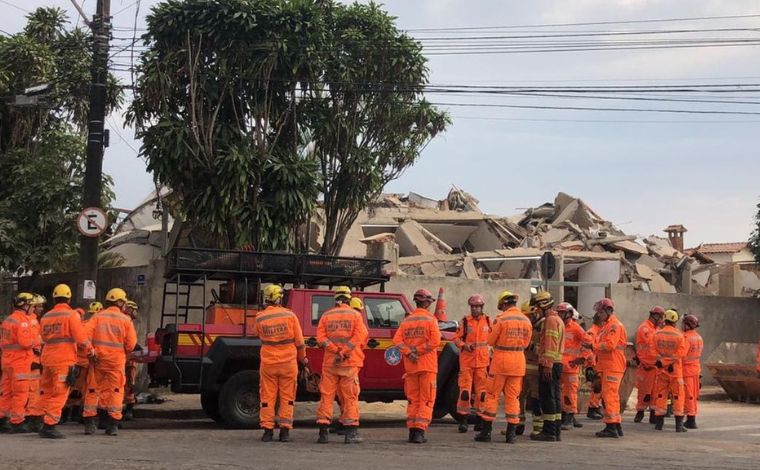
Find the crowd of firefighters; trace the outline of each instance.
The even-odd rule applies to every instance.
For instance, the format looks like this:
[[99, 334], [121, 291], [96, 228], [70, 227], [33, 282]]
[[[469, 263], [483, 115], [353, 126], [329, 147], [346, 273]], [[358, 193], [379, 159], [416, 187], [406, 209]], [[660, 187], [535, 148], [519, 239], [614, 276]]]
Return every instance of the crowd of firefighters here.
[[80, 420], [84, 423], [84, 433], [90, 435], [95, 433], [98, 427], [105, 429], [105, 435], [117, 436], [125, 406], [129, 415], [135, 402], [134, 385], [137, 367], [128, 357], [138, 347], [134, 323], [138, 307], [136, 303], [129, 300], [125, 291], [119, 288], [110, 289], [105, 298], [105, 306], [99, 302], [92, 302], [87, 311], [71, 306], [72, 292], [68, 285], [58, 284], [52, 292], [53, 306], [45, 312], [46, 299], [42, 295], [22, 292], [15, 295], [13, 310], [2, 322], [0, 344], [2, 351], [2, 376], [0, 380], [0, 433], [38, 433], [41, 438], [59, 439], [65, 437], [56, 427], [63, 419]]
[[[506, 443], [514, 443], [524, 431], [526, 411], [532, 414], [531, 440], [554, 442], [561, 440], [561, 431], [582, 427], [576, 418], [581, 377], [593, 384], [587, 417], [604, 421], [605, 427], [595, 435], [601, 438], [618, 438], [623, 436], [620, 388], [627, 367], [635, 367], [638, 395], [635, 422], [641, 422], [649, 408], [649, 421], [662, 431], [666, 415], [674, 414], [676, 433], [696, 426], [703, 341], [697, 331], [700, 322], [694, 314], [684, 315], [678, 330], [679, 312], [654, 306], [635, 334], [635, 357], [626, 358], [627, 332], [615, 314], [614, 302], [606, 297], [595, 304], [593, 322], [587, 330], [581, 325], [579, 313], [567, 302], [555, 306], [551, 294], [542, 290], [518, 307], [518, 295], [505, 290], [498, 296], [498, 316], [493, 320], [483, 312], [485, 301], [479, 294], [469, 297], [470, 314], [460, 322], [454, 341], [459, 350], [458, 404], [459, 432], [467, 432], [470, 415], [477, 416], [475, 441], [489, 442], [502, 394], [506, 419]], [[338, 398], [345, 443], [359, 443], [359, 371], [363, 365], [368, 332], [363, 319], [363, 304], [346, 286], [335, 289], [335, 306], [322, 314], [318, 322], [317, 344], [325, 350], [319, 389], [321, 400], [317, 411], [318, 443], [328, 443], [334, 401]], [[256, 331], [261, 340], [260, 386], [262, 441], [273, 441], [276, 423], [280, 427], [279, 441], [288, 441], [292, 425], [299, 366], [308, 373], [309, 368], [301, 326], [295, 314], [281, 305], [284, 290], [275, 284], [264, 288], [265, 309], [256, 316]], [[403, 361], [409, 443], [426, 443], [425, 433], [431, 421], [436, 398], [438, 358], [441, 335], [436, 317], [429, 310], [435, 299], [430, 291], [421, 288], [412, 296], [416, 308], [403, 319], [391, 342]]]

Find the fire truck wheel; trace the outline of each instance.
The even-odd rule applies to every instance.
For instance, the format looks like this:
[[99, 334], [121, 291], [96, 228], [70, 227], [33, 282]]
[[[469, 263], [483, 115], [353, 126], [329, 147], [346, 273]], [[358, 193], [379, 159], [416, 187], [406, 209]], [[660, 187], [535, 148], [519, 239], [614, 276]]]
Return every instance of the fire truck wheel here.
[[219, 411], [219, 393], [210, 391], [202, 391], [200, 399], [202, 408], [208, 417], [215, 421], [219, 423], [224, 422]]
[[219, 397], [219, 412], [224, 423], [227, 427], [235, 429], [255, 429], [259, 427], [259, 411], [260, 407], [259, 388], [259, 371], [246, 370], [237, 373], [229, 378], [222, 387]]
[[456, 408], [459, 390], [458, 389], [457, 377], [455, 376], [449, 379], [442, 388], [438, 391], [440, 395], [433, 412], [433, 419], [440, 419], [449, 414], [455, 419], [457, 419]]

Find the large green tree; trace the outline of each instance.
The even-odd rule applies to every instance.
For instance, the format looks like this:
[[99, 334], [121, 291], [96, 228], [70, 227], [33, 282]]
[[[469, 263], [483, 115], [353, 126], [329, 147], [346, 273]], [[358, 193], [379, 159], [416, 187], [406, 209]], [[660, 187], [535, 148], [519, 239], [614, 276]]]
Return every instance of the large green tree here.
[[232, 247], [251, 244], [260, 249], [298, 249], [299, 231], [311, 214], [318, 196], [323, 196], [326, 225], [323, 253], [336, 254], [357, 214], [392, 179], [415, 161], [424, 145], [447, 125], [449, 119], [422, 99], [421, 91], [427, 80], [427, 71], [419, 44], [395, 28], [393, 19], [374, 4], [346, 6], [329, 1], [299, 0], [168, 0], [153, 8], [144, 41], [148, 49], [140, 58], [135, 98], [128, 114], [143, 141], [142, 152], [157, 181], [174, 189], [179, 215], [206, 229], [220, 246]]
[[128, 115], [143, 142], [142, 153], [157, 181], [172, 188], [179, 215], [202, 227], [220, 247], [235, 247], [253, 244], [258, 249], [294, 249], [296, 241], [295, 233], [309, 218], [317, 192], [315, 162], [305, 157], [303, 139], [297, 123], [299, 90], [317, 74], [320, 59], [315, 46], [321, 40], [309, 25], [320, 21], [311, 1], [169, 0], [154, 7], [147, 20], [148, 31], [143, 38], [148, 49], [140, 58], [134, 99]]
[[305, 124], [313, 133], [314, 155], [320, 164], [320, 190], [324, 201], [325, 229], [322, 253], [332, 255], [339, 253], [348, 231], [358, 215], [380, 193], [387, 183], [396, 178], [416, 161], [422, 149], [450, 123], [449, 117], [424, 99], [423, 88], [428, 82], [428, 71], [420, 43], [395, 28], [394, 19], [374, 3], [346, 5], [324, 2], [325, 16], [325, 39], [321, 83], [309, 89], [303, 114]]
[[[41, 8], [29, 14], [23, 32], [12, 36], [0, 38], [0, 94], [6, 98], [0, 102], [0, 217], [0, 269], [14, 273], [74, 269], [79, 236], [73, 219], [82, 208], [81, 201], [85, 160], [86, 125], [91, 59], [91, 36], [81, 29], [67, 29], [68, 21], [62, 10], [55, 8]], [[51, 89], [34, 102], [21, 103], [15, 98], [28, 88], [48, 84]], [[118, 105], [121, 93], [112, 77], [109, 89], [109, 104], [111, 108]], [[110, 179], [105, 177], [104, 208], [111, 199]]]
[[750, 236], [749, 242], [749, 246], [754, 256], [756, 263], [760, 265], [760, 202], [756, 206], [757, 212], [754, 218], [755, 227]]

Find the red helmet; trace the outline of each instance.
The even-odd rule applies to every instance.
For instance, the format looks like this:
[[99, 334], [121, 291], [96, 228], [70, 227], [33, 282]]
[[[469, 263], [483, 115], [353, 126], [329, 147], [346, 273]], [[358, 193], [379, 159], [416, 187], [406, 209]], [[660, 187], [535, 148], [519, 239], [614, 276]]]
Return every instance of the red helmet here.
[[650, 309], [649, 313], [652, 314], [664, 315], [665, 311], [665, 310], [663, 307], [659, 306], [655, 306]]
[[485, 302], [483, 298], [480, 294], [475, 294], [471, 296], [470, 296], [468, 300], [468, 305], [473, 306], [484, 306]]
[[557, 305], [556, 309], [557, 313], [568, 312], [572, 312], [573, 310], [573, 306], [567, 302], [563, 302], [558, 305]]
[[594, 308], [595, 311], [598, 311], [603, 310], [609, 308], [613, 308], [614, 310], [614, 303], [611, 299], [607, 298], [603, 298], [595, 303]]
[[426, 301], [431, 301], [431, 303], [434, 299], [433, 294], [429, 291], [425, 289], [420, 289], [415, 292], [413, 296], [413, 300], [417, 302]]
[[699, 327], [699, 321], [697, 316], [696, 315], [689, 313], [691, 314], [686, 314], [683, 318], [683, 324], [690, 327], [692, 329]]

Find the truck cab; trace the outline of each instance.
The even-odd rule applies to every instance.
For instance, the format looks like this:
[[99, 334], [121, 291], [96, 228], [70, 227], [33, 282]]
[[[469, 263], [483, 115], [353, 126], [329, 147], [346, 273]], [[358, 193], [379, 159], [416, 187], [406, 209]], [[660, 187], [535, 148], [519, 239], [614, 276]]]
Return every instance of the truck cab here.
[[[360, 399], [367, 402], [390, 402], [405, 398], [403, 390], [403, 365], [388, 365], [384, 354], [392, 344], [392, 338], [404, 317], [412, 311], [412, 306], [403, 294], [384, 292], [384, 285], [388, 278], [382, 271], [383, 260], [237, 251], [176, 248], [170, 255], [167, 268], [161, 327], [149, 339], [149, 354], [144, 358], [153, 385], [168, 385], [176, 393], [200, 393], [202, 408], [209, 417], [231, 428], [258, 428], [259, 397], [258, 382], [260, 340], [255, 336], [253, 324], [260, 307], [261, 284], [273, 282], [286, 285], [284, 306], [296, 313], [302, 327], [312, 374], [299, 374], [297, 401], [318, 401], [319, 396], [316, 386], [321, 370], [324, 351], [317, 346], [316, 331], [321, 314], [335, 305], [331, 288], [337, 285], [351, 285], [353, 294], [364, 302], [363, 318], [369, 331], [369, 338], [365, 350], [365, 364], [360, 373], [361, 392]], [[439, 324], [442, 330], [442, 345], [439, 349], [438, 395], [434, 416], [439, 418], [456, 410], [458, 362], [459, 351], [451, 341], [456, 327], [455, 321]], [[210, 290], [208, 282], [221, 281], [221, 296]], [[200, 323], [187, 322], [194, 316], [201, 318]]]

